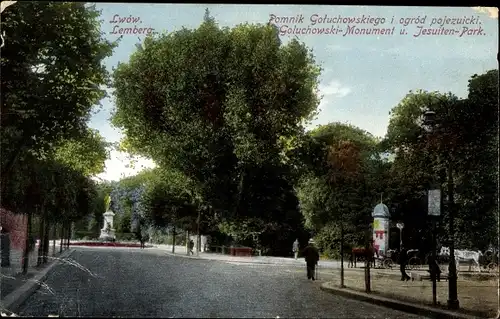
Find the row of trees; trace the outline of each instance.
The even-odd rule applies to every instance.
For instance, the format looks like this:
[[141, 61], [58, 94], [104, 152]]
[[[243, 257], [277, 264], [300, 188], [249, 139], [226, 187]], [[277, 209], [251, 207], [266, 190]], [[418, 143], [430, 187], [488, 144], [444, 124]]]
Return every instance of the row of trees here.
[[[93, 8], [82, 3], [18, 2], [2, 13], [1, 29], [7, 34], [7, 41], [1, 49], [1, 117], [0, 146], [2, 150], [1, 171], [1, 190], [2, 206], [14, 212], [28, 215], [28, 229], [30, 233], [32, 215], [40, 219], [38, 234], [41, 240], [39, 256], [47, 256], [49, 232], [55, 231], [58, 224], [61, 228], [60, 236], [68, 239], [71, 232], [71, 224], [96, 211], [103, 211], [104, 201], [97, 192], [96, 184], [89, 178], [104, 169], [104, 162], [107, 157], [107, 144], [97, 131], [88, 128], [87, 124], [94, 107], [106, 95], [101, 86], [109, 84], [109, 76], [102, 64], [103, 59], [111, 55], [115, 44], [107, 41], [102, 37], [98, 20], [99, 12]], [[27, 265], [27, 251], [25, 257], [25, 272]]]
[[[484, 249], [495, 239], [496, 153], [499, 141], [495, 130], [497, 116], [498, 70], [470, 78], [468, 98], [460, 99], [453, 95], [424, 91], [410, 92], [392, 111], [387, 137], [379, 139], [360, 129], [346, 124], [332, 123], [307, 132], [304, 127], [316, 113], [320, 98], [317, 91], [320, 70], [309, 48], [295, 40], [283, 45], [274, 26], [242, 24], [234, 28], [219, 28], [207, 11], [202, 24], [195, 30], [184, 29], [155, 37], [148, 37], [127, 63], [120, 63], [114, 73], [116, 110], [111, 121], [126, 132], [122, 147], [131, 153], [150, 157], [159, 165], [145, 185], [143, 218], [151, 225], [181, 227], [195, 232], [200, 220], [203, 232], [223, 233], [239, 243], [267, 249], [276, 254], [288, 253], [292, 240], [298, 237], [305, 240], [313, 232], [325, 252], [336, 253], [340, 232], [344, 232], [348, 242], [353, 245], [361, 244], [371, 221], [371, 210], [381, 199], [390, 206], [393, 219], [408, 224], [405, 241], [412, 247], [425, 249], [428, 234], [426, 191], [434, 183], [444, 184], [447, 180], [442, 175], [443, 155], [451, 155], [453, 159], [459, 217], [459, 246], [471, 249]], [[419, 118], [426, 109], [436, 111], [443, 128], [424, 141], [424, 132]], [[444, 147], [436, 148], [430, 141], [445, 140]], [[448, 235], [443, 222], [441, 236]]]
[[[240, 243], [266, 249], [275, 254], [285, 254], [296, 237], [306, 240], [313, 232], [324, 251], [335, 254], [342, 231], [351, 245], [360, 244], [371, 220], [371, 210], [382, 199], [391, 209], [393, 220], [406, 223], [405, 240], [411, 247], [425, 248], [428, 236], [426, 190], [433, 185], [447, 182], [442, 173], [444, 155], [452, 155], [460, 225], [458, 239], [461, 246], [471, 249], [484, 249], [495, 237], [495, 158], [498, 141], [496, 126], [498, 70], [471, 78], [468, 98], [460, 99], [453, 95], [424, 91], [410, 92], [392, 111], [387, 137], [379, 139], [360, 129], [346, 124], [332, 123], [307, 132], [304, 127], [316, 113], [320, 98], [317, 91], [320, 70], [309, 49], [294, 39], [284, 46], [273, 26], [240, 25], [232, 29], [219, 27], [208, 13], [197, 30], [184, 30], [156, 37], [148, 37], [127, 63], [120, 64], [114, 72], [113, 82], [117, 103], [113, 123], [124, 130], [126, 137], [120, 146], [132, 154], [148, 156], [158, 164], [157, 168], [100, 188], [100, 194], [111, 193], [117, 218], [117, 226], [123, 232], [145, 225], [167, 227], [225, 235]], [[436, 110], [443, 128], [425, 139], [419, 118], [425, 109]], [[446, 238], [446, 204], [441, 235]], [[430, 141], [444, 140], [440, 148]], [[101, 215], [95, 216], [92, 228], [96, 226]]]

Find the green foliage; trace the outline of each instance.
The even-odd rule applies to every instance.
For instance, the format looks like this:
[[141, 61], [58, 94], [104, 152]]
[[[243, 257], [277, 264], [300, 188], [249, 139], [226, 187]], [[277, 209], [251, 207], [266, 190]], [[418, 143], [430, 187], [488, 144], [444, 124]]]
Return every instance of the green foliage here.
[[131, 233], [131, 215], [130, 211], [126, 211], [124, 214], [115, 216], [115, 223], [116, 232], [122, 234], [127, 233]]
[[285, 46], [280, 43], [277, 29], [269, 26], [241, 25], [231, 29], [218, 27], [213, 19], [206, 17], [204, 21], [195, 31], [186, 29], [144, 40], [145, 49], [134, 53], [128, 64], [120, 64], [113, 75], [116, 89], [117, 109], [113, 117], [113, 123], [125, 130], [127, 148], [152, 158], [162, 167], [171, 167], [179, 171], [198, 185], [203, 200], [226, 217], [236, 216], [246, 209], [243, 199], [244, 189], [249, 189], [248, 175], [259, 167], [281, 165], [284, 146], [281, 139], [292, 137], [302, 132], [302, 123], [314, 113], [319, 102], [316, 92], [319, 71], [306, 47], [294, 40]]
[[[106, 92], [100, 86], [108, 82], [108, 75], [102, 61], [112, 53], [114, 45], [103, 39], [98, 18], [99, 12], [83, 3], [20, 2], [2, 14], [1, 29], [9, 35], [9, 44], [2, 48], [1, 66], [2, 70], [1, 85], [2, 96], [0, 141], [2, 150], [1, 172], [4, 179], [10, 178], [15, 162], [31, 153], [42, 157], [54, 151], [54, 147], [66, 140], [84, 135], [92, 107], [99, 102]], [[44, 28], [32, 28], [42, 24]]]
[[347, 226], [352, 225], [352, 231], [360, 234], [369, 222], [371, 211], [376, 202], [378, 187], [373, 183], [380, 171], [376, 169], [381, 165], [377, 155], [376, 142], [374, 137], [358, 128], [349, 125], [338, 123], [332, 123], [320, 127], [310, 133], [310, 138], [304, 148], [304, 153], [315, 159], [302, 177], [296, 185], [296, 190], [304, 220], [305, 226], [312, 230], [319, 231], [327, 225], [338, 225], [342, 220]]
[[116, 235], [116, 240], [119, 241], [136, 241], [136, 235], [133, 233], [128, 232], [128, 233], [117, 232]]
[[157, 169], [157, 177], [149, 182], [146, 189], [145, 202], [146, 212], [144, 217], [147, 223], [159, 227], [174, 226], [188, 229], [192, 231], [196, 229], [195, 227], [198, 209], [201, 209], [199, 197], [195, 192], [196, 188], [194, 183], [179, 172], [174, 170], [163, 170]]
[[53, 223], [78, 221], [93, 212], [93, 203], [97, 195], [95, 184], [86, 177], [102, 170], [106, 154], [102, 138], [86, 126], [93, 107], [106, 95], [101, 85], [109, 84], [109, 75], [101, 62], [111, 55], [114, 45], [103, 38], [98, 20], [99, 12], [83, 3], [20, 2], [2, 14], [1, 29], [9, 35], [9, 43], [2, 48], [1, 65], [2, 71], [1, 82], [2, 100], [0, 112], [0, 145], [2, 156], [0, 173], [2, 177], [1, 190], [2, 206], [17, 212], [31, 214], [36, 213]]
[[55, 159], [70, 166], [79, 171], [86, 176], [94, 176], [104, 171], [105, 165], [105, 161], [109, 155], [107, 149], [106, 149], [109, 145], [97, 131], [89, 128], [86, 133], [78, 139], [67, 140], [61, 146], [56, 149]]
[[[432, 185], [441, 185], [447, 197], [447, 180], [446, 172], [451, 162], [455, 187], [454, 191], [457, 213], [456, 217], [457, 246], [469, 249], [483, 249], [496, 240], [496, 230], [497, 208], [495, 203], [497, 179], [498, 125], [498, 70], [492, 70], [480, 76], [474, 75], [469, 82], [469, 96], [465, 99], [459, 99], [451, 94], [419, 91], [414, 93], [410, 92], [400, 104], [393, 109], [387, 135], [384, 143], [396, 156], [390, 175], [396, 190], [392, 195], [393, 201], [399, 203], [400, 209], [407, 211], [404, 215], [397, 211], [396, 214], [407, 220], [412, 218], [408, 205], [411, 201], [418, 201]], [[436, 121], [439, 125], [431, 133], [426, 134], [422, 127], [420, 117], [425, 109], [436, 112]], [[446, 203], [443, 210], [442, 233], [443, 238], [448, 237], [448, 207]], [[419, 226], [415, 225], [422, 233], [414, 235], [421, 238], [426, 231], [427, 224], [420, 222]], [[420, 220], [426, 220], [426, 207], [422, 205], [422, 215]]]

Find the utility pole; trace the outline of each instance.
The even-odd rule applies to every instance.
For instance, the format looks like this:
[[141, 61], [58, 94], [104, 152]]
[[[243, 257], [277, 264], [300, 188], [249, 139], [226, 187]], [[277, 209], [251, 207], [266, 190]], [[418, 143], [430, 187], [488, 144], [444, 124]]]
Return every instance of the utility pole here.
[[201, 213], [201, 209], [198, 209], [197, 226], [197, 249], [196, 253], [198, 257], [199, 256], [201, 240], [200, 237], [200, 225]]

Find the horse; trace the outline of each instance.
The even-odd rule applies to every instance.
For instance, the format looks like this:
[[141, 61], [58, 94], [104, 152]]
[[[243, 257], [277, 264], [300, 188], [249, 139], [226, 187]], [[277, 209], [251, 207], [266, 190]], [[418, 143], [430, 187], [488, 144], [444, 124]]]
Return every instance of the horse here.
[[[482, 256], [483, 256], [482, 252], [478, 251], [462, 250], [455, 249], [457, 250], [454, 250], [455, 256], [455, 261], [457, 270], [459, 269], [459, 265], [460, 261], [469, 263], [469, 271], [471, 271], [472, 265], [475, 264], [480, 272], [481, 272], [481, 267], [479, 261]], [[442, 247], [439, 255], [446, 256], [450, 256], [450, 249], [447, 247]]]
[[375, 259], [374, 257], [375, 253], [374, 248], [368, 248], [370, 249], [362, 248], [352, 248], [351, 254], [348, 265], [349, 268], [356, 267], [356, 263], [359, 259], [366, 260], [368, 260], [375, 268]]

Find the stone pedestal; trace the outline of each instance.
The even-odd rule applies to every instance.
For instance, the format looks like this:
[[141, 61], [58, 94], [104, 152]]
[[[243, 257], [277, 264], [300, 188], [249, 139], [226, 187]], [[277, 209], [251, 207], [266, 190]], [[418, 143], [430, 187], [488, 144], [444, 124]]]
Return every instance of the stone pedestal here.
[[113, 227], [113, 219], [115, 215], [112, 211], [107, 211], [107, 212], [103, 214], [104, 218], [104, 225], [102, 229], [101, 228], [101, 233], [99, 238], [100, 240], [109, 241], [113, 241], [116, 239], [115, 232], [116, 231]]

